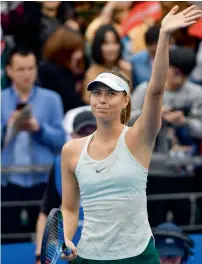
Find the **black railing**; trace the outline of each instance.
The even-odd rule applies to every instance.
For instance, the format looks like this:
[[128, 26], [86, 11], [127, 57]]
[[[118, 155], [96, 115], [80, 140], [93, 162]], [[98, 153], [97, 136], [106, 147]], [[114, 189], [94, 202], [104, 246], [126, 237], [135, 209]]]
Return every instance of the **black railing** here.
[[[189, 199], [191, 205], [191, 209], [189, 225], [182, 225], [181, 228], [186, 232], [193, 232], [197, 230], [202, 230], [202, 224], [196, 224], [196, 217], [197, 199], [202, 198], [202, 193], [197, 193], [191, 192], [193, 193], [181, 193], [161, 194], [157, 194], [147, 195], [148, 201], [148, 202], [153, 201], [175, 200]], [[40, 206], [41, 202], [40, 200], [37, 200], [33, 201], [15, 201], [3, 202], [1, 203], [1, 207], [11, 207], [9, 208], [16, 207], [27, 207]], [[13, 233], [8, 234], [1, 234], [1, 239], [7, 239], [5, 240], [14, 239], [30, 239], [31, 241], [35, 241], [35, 233]]]

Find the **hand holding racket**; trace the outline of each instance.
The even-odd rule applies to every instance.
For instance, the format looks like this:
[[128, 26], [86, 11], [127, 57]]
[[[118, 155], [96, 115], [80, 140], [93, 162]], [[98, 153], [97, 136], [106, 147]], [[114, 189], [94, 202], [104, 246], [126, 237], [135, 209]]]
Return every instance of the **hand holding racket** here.
[[77, 250], [73, 243], [70, 241], [66, 241], [67, 245], [66, 246], [64, 238], [63, 221], [62, 212], [58, 209], [52, 209], [50, 213], [49, 214], [45, 228], [42, 241], [41, 258], [41, 264], [56, 264], [57, 262], [61, 257], [66, 260], [70, 261], [77, 257]]
[[77, 249], [73, 243], [71, 242], [73, 241], [66, 241], [65, 245], [66, 245], [67, 248], [71, 250], [70, 254], [67, 255], [65, 251], [64, 254], [62, 251], [61, 257], [63, 260], [70, 261], [74, 260], [77, 256]]

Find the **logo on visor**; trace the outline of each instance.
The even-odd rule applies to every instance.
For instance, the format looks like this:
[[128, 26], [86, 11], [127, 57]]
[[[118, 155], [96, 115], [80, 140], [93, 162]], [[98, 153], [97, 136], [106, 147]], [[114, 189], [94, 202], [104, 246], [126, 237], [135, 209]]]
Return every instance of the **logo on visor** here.
[[100, 80], [104, 78], [105, 79], [106, 79], [109, 84], [110, 87], [110, 82], [111, 82], [115, 85], [119, 86], [121, 89], [121, 91], [125, 90], [128, 94], [129, 87], [128, 89], [128, 85], [125, 83], [126, 82], [119, 77], [120, 76], [115, 76], [115, 75], [108, 73], [110, 74], [100, 74], [98, 78], [98, 81], [100, 78]]

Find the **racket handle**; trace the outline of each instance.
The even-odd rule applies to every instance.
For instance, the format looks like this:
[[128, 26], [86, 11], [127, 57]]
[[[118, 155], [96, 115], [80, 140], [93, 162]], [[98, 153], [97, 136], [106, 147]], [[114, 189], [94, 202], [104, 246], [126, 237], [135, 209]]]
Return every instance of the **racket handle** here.
[[72, 249], [66, 246], [64, 242], [61, 247], [61, 253], [66, 254], [64, 255], [69, 256], [71, 253], [72, 255]]
[[63, 253], [67, 256], [71, 254], [72, 254], [72, 250], [70, 248], [66, 247], [65, 251]]

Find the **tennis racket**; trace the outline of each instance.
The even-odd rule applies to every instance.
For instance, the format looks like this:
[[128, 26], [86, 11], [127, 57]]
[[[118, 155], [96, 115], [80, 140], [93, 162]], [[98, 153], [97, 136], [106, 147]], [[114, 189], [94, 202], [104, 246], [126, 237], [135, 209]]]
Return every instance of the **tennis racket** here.
[[72, 250], [66, 247], [64, 241], [63, 220], [62, 213], [59, 209], [53, 208], [49, 214], [45, 228], [42, 241], [41, 256], [41, 264], [56, 264], [57, 262], [60, 258], [62, 253], [63, 253], [68, 256], [68, 255], [72, 254]]

